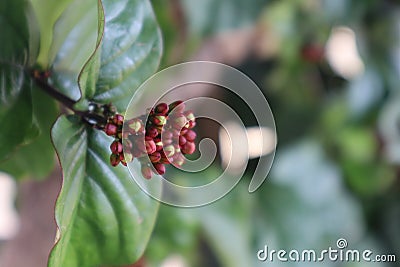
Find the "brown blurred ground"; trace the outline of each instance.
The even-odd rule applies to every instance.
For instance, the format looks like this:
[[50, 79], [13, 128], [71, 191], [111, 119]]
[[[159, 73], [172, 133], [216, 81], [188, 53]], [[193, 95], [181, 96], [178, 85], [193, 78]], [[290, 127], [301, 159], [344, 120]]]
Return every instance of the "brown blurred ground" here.
[[17, 204], [20, 216], [21, 225], [19, 233], [14, 239], [7, 242], [0, 248], [0, 267], [40, 267], [47, 266], [47, 260], [49, 252], [53, 246], [56, 229], [54, 217], [54, 206], [61, 184], [61, 174], [58, 168], [44, 181], [39, 182], [29, 181], [24, 181], [19, 184], [18, 189], [18, 195]]

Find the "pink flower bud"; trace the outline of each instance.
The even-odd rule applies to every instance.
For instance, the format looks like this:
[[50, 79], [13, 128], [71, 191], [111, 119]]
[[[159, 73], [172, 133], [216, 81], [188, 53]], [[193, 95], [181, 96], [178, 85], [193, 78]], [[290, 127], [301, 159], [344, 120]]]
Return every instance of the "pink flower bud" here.
[[113, 118], [113, 124], [120, 126], [123, 125], [124, 117], [120, 114], [116, 114]]
[[161, 151], [163, 147], [163, 142], [160, 140], [162, 139], [156, 138], [155, 137], [154, 141], [156, 145], [156, 151]]
[[163, 132], [162, 131], [161, 137], [166, 140], [168, 139], [172, 139], [173, 135], [173, 132], [172, 132], [168, 130], [167, 130]]
[[110, 136], [116, 136], [118, 131], [118, 129], [117, 125], [115, 125], [111, 123], [107, 123], [105, 126], [104, 130], [107, 135]]
[[111, 148], [112, 153], [117, 154], [118, 154], [122, 153], [123, 149], [122, 143], [121, 142], [116, 140], [117, 141], [114, 141], [110, 146], [110, 150]]
[[127, 151], [131, 151], [133, 146], [131, 141], [127, 138], [124, 138], [123, 145], [124, 145], [123, 150]]
[[164, 152], [167, 158], [169, 158], [173, 156], [175, 152], [175, 149], [173, 145], [169, 145], [164, 148]]
[[149, 126], [147, 130], [146, 128], [146, 136], [148, 136], [152, 138], [153, 138], [157, 137], [159, 133], [157, 128], [153, 126], [150, 126], [150, 128]]
[[124, 158], [126, 162], [132, 162], [134, 157], [133, 157], [132, 153], [128, 152], [125, 152], [124, 154]]
[[186, 117], [182, 114], [179, 115], [174, 118], [173, 125], [174, 128], [179, 130], [184, 127], [187, 122], [187, 121]]
[[149, 166], [143, 165], [142, 164], [141, 171], [141, 172], [144, 178], [149, 179], [153, 178], [152, 177], [152, 170]]
[[128, 123], [129, 131], [133, 134], [142, 133], [144, 130], [144, 125], [142, 121], [143, 120], [137, 119], [139, 118], [135, 118], [133, 119], [128, 121]]
[[185, 161], [185, 157], [181, 154], [180, 153], [175, 155], [174, 156], [173, 165], [176, 166], [180, 167], [181, 166], [183, 165]]
[[147, 140], [149, 141], [145, 141], [145, 146], [147, 154], [151, 154], [155, 152], [156, 152], [156, 143], [152, 140]]
[[173, 111], [174, 112], [179, 113], [183, 112], [183, 111], [185, 108], [185, 103], [184, 105], [183, 101], [176, 101], [172, 103], [169, 106], [169, 112]]
[[162, 126], [166, 124], [167, 120], [165, 116], [163, 115], [156, 115], [151, 117], [151, 121], [157, 126]]
[[155, 108], [155, 113], [163, 115], [166, 115], [168, 112], [169, 108], [167, 104], [165, 103], [162, 103], [158, 104]]
[[184, 146], [181, 147], [181, 150], [183, 154], [193, 154], [196, 148], [195, 144], [193, 143], [195, 142], [186, 142]]
[[193, 111], [189, 110], [187, 111], [186, 111], [183, 113], [186, 117], [188, 121], [194, 121], [195, 119], [195, 115], [194, 117]]
[[179, 139], [179, 145], [182, 146], [187, 142], [186, 138], [184, 136], [180, 136]]
[[184, 135], [187, 140], [189, 141], [193, 141], [195, 140], [197, 135], [195, 134], [197, 133], [192, 130], [188, 130], [185, 135]]
[[153, 164], [154, 167], [159, 175], [161, 175], [165, 174], [166, 169], [164, 165], [160, 163], [155, 163], [157, 164]]
[[155, 152], [151, 154], [150, 153], [149, 158], [152, 163], [156, 163], [160, 161], [161, 157], [161, 154], [159, 152]]
[[[144, 140], [143, 140], [140, 138], [136, 139], [135, 138], [134, 147], [134, 151], [146, 152], [147, 151], [146, 146]], [[134, 153], [134, 154], [138, 154], [136, 153], [138, 152]]]

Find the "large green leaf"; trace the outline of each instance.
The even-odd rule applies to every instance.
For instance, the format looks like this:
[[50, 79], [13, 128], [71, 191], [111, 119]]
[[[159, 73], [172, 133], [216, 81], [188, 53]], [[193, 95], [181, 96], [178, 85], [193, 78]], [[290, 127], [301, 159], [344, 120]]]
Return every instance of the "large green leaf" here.
[[94, 97], [96, 101], [104, 103], [112, 102], [120, 111], [124, 111], [135, 90], [139, 87], [142, 82], [155, 72], [160, 62], [162, 47], [161, 35], [149, 1], [147, 0], [126, 0], [120, 1], [104, 0], [103, 3], [105, 15], [105, 27], [104, 36], [101, 49], [101, 64], [99, 76]]
[[5, 159], [18, 146], [27, 143], [37, 135], [38, 131], [32, 115], [32, 104], [31, 95], [32, 83], [26, 71], [26, 67], [31, 65], [37, 53], [38, 43], [36, 21], [31, 7], [27, 1], [21, 0], [14, 1], [2, 1], [0, 4], [0, 34], [1, 38], [0, 45], [0, 123], [1, 127], [0, 136], [0, 161]]
[[60, 237], [49, 258], [49, 266], [76, 267], [118, 265], [133, 263], [141, 256], [146, 246], [153, 228], [159, 204], [141, 191], [129, 174], [128, 169], [122, 166], [114, 168], [109, 163], [109, 144], [113, 141], [102, 132], [88, 128], [80, 123], [75, 117], [68, 117], [63, 116], [58, 119], [52, 130], [52, 138], [62, 166], [64, 178], [63, 187], [56, 205], [56, 218], [60, 233]]
[[58, 109], [54, 100], [38, 88], [35, 88], [32, 93], [33, 105], [33, 114], [36, 119], [38, 125], [41, 132], [39, 137], [35, 138], [31, 143], [18, 149], [12, 156], [11, 158], [4, 162], [0, 163], [0, 170], [4, 171], [10, 174], [15, 178], [21, 178], [28, 176], [31, 178], [40, 179], [44, 178], [54, 169], [55, 153], [50, 138], [50, 130], [52, 125], [57, 117]]
[[[98, 27], [99, 23], [98, 0], [65, 0], [59, 1], [37, 0], [31, 0], [39, 21], [41, 36], [41, 47], [37, 62], [42, 68], [51, 70], [51, 77], [49, 82], [55, 86], [60, 92], [74, 100], [79, 100], [82, 96], [77, 82], [80, 73], [83, 67], [95, 50], [96, 46], [96, 41], [101, 33]], [[102, 17], [100, 13], [100, 22]]]
[[103, 6], [100, 0], [98, 0], [98, 34], [96, 44], [96, 48], [95, 50], [80, 72], [78, 80], [83, 99], [91, 99], [95, 93], [98, 76], [100, 70], [101, 42], [103, 37], [104, 31], [104, 13]]
[[54, 61], [51, 66], [53, 74], [53, 80], [55, 84], [61, 91], [64, 94], [75, 100], [85, 97], [85, 93], [81, 92], [77, 82], [82, 69], [96, 49], [98, 42], [102, 36], [103, 18], [101, 7], [98, 0], [74, 0], [68, 7], [55, 25], [55, 32], [52, 51], [57, 51]]

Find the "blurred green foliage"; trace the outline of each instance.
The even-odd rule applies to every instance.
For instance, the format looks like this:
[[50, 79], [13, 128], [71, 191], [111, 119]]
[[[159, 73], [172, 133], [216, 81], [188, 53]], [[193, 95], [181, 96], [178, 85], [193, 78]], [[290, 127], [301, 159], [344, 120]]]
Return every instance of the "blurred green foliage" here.
[[[205, 42], [222, 34], [245, 29], [256, 29], [258, 37], [266, 35], [265, 47], [275, 46], [266, 56], [250, 50], [246, 58], [237, 67], [259, 84], [270, 104], [276, 120], [278, 136], [277, 155], [269, 177], [260, 190], [251, 195], [247, 193], [248, 180], [244, 179], [231, 193], [218, 202], [205, 207], [192, 210], [178, 209], [162, 205], [155, 231], [147, 253], [148, 260], [155, 266], [172, 254], [181, 255], [190, 266], [264, 266], [257, 261], [256, 252], [265, 245], [278, 249], [302, 249], [335, 247], [337, 238], [346, 238], [351, 248], [370, 249], [377, 253], [399, 253], [400, 249], [400, 122], [399, 78], [400, 74], [400, 3], [396, 1], [305, 0], [257, 1], [164, 1], [152, 0], [164, 34], [165, 46], [164, 65], [173, 64], [192, 57]], [[325, 53], [325, 48], [334, 27], [345, 26], [354, 31], [358, 48], [364, 67], [362, 72], [351, 78], [343, 77], [332, 68]], [[365, 263], [327, 263], [326, 266], [365, 266]], [[398, 266], [390, 263], [372, 263], [367, 266]], [[181, 53], [177, 57], [173, 47], [179, 47]], [[288, 263], [275, 263], [271, 266], [288, 266]], [[178, 8], [181, 18], [174, 17]], [[303, 266], [291, 262], [290, 266]]]

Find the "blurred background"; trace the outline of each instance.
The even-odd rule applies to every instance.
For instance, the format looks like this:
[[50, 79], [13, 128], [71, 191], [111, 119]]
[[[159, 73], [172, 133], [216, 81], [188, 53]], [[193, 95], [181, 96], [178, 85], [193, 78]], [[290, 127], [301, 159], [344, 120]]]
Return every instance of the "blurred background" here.
[[[397, 254], [397, 263], [285, 263], [273, 262], [269, 266], [399, 266], [400, 252], [400, 2], [393, 0], [278, 0], [152, 0], [164, 39], [164, 53], [161, 68], [191, 60], [210, 60], [234, 66], [246, 74], [261, 88], [269, 103], [275, 118], [278, 142], [275, 160], [269, 176], [259, 190], [250, 195], [247, 190], [257, 159], [252, 159], [247, 166], [246, 176], [235, 189], [220, 201], [202, 208], [184, 209], [161, 205], [157, 223], [141, 266], [182, 267], [186, 266], [237, 267], [267, 265], [257, 260], [257, 251], [267, 246], [272, 249], [314, 249], [318, 251], [335, 246], [339, 237], [347, 240], [349, 249], [370, 249], [376, 254]], [[0, 193], [0, 197], [9, 199], [0, 212], [0, 267], [44, 266], [54, 238], [55, 227], [52, 210], [61, 183], [58, 169], [47, 180], [38, 183], [23, 181], [17, 185], [4, 175], [0, 177], [0, 188], [14, 188], [19, 194], [15, 201], [13, 194]], [[232, 95], [219, 96], [242, 112], [246, 127], [254, 124], [251, 116], [246, 117], [247, 107]], [[193, 175], [196, 181], [215, 176], [222, 169], [219, 157], [209, 169]], [[210, 127], [199, 122], [199, 131], [219, 142], [219, 127]], [[185, 174], [177, 172], [172, 175], [179, 179], [185, 179]], [[16, 201], [18, 213], [13, 208]]]

